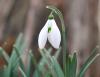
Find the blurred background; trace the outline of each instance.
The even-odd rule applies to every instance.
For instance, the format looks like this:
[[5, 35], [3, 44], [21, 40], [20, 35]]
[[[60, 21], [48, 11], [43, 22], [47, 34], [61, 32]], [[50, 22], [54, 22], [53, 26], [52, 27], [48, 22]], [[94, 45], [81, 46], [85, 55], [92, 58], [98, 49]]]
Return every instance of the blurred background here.
[[[100, 0], [0, 0], [0, 46], [4, 48], [9, 55], [11, 54], [12, 47], [16, 39], [20, 32], [24, 33], [24, 39], [27, 43], [27, 47], [32, 49], [34, 50], [33, 52], [37, 58], [38, 60], [39, 56], [39, 52], [37, 52], [38, 48], [38, 36], [39, 32], [44, 25], [47, 20], [48, 15], [50, 14], [50, 10], [46, 9], [45, 7], [48, 5], [53, 5], [57, 7], [63, 14], [67, 32], [67, 42], [68, 47], [66, 46], [67, 47], [69, 52], [74, 52], [72, 51], [77, 50], [79, 51], [78, 62], [79, 67], [78, 67], [79, 69], [91, 52], [97, 45], [100, 45]], [[98, 58], [91, 66], [89, 70], [87, 72], [85, 76], [86, 77], [100, 77], [100, 58]], [[1, 69], [4, 63], [4, 62], [2, 58], [0, 58], [0, 67]], [[58, 19], [56, 18], [57, 23], [60, 29], [61, 29], [61, 26]]]

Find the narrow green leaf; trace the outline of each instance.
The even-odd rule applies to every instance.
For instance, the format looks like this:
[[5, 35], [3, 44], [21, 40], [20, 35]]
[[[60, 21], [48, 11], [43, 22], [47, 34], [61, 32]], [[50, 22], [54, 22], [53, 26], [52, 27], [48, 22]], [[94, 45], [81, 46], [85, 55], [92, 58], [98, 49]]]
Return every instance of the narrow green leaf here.
[[[27, 77], [30, 77], [31, 72], [31, 68], [32, 58], [29, 53], [28, 58], [28, 64], [26, 72]], [[28, 52], [32, 54], [32, 50], [31, 50]]]
[[66, 76], [64, 77], [71, 77], [71, 57], [70, 56], [72, 55], [70, 55], [66, 57]]
[[47, 64], [48, 68], [50, 71], [53, 77], [57, 77], [56, 73], [53, 67], [51, 60], [52, 59], [48, 57], [50, 57], [50, 55], [46, 54], [45, 50], [40, 50], [40, 52], [42, 56], [43, 57], [46, 64]]
[[[21, 68], [21, 69], [25, 70], [25, 69], [21, 56], [22, 55], [18, 52], [20, 52], [16, 47], [15, 45], [14, 47], [17, 57], [18, 60], [15, 62], [18, 63]], [[15, 65], [14, 64], [14, 66], [15, 66]], [[25, 72], [25, 71], [24, 70], [24, 72]]]
[[47, 71], [48, 72], [46, 72], [44, 77], [52, 77], [51, 73]]
[[53, 66], [57, 75], [57, 77], [64, 77], [64, 74], [59, 64], [55, 58], [56, 57], [52, 56], [52, 62], [54, 66]]
[[8, 55], [3, 48], [0, 47], [0, 52], [3, 56], [7, 63], [9, 63], [9, 56]]
[[[49, 70], [53, 71], [52, 75], [58, 77], [64, 77], [64, 75], [60, 66], [55, 57], [50, 55], [48, 52], [44, 51], [45, 54], [43, 55], [45, 56], [47, 60], [45, 61], [49, 61], [48, 62], [51, 66], [53, 68]], [[49, 65], [48, 66], [50, 69]], [[51, 63], [49, 63], [49, 62], [50, 62]]]
[[[12, 76], [12, 72], [13, 70], [11, 69], [15, 68], [14, 63], [17, 59], [17, 55], [15, 49], [13, 49], [11, 56], [9, 60], [9, 63], [7, 69], [5, 73], [5, 77], [11, 77]], [[17, 39], [15, 43], [15, 45], [20, 51], [21, 46], [22, 48], [23, 40], [23, 34], [20, 34]], [[22, 52], [21, 50], [20, 52]]]
[[74, 52], [74, 53], [66, 57], [66, 77], [76, 77], [76, 73], [77, 65], [77, 59], [76, 52]]
[[86, 61], [82, 66], [80, 71], [78, 75], [78, 77], [83, 77], [86, 71], [89, 67], [95, 60], [98, 56], [100, 56], [100, 54], [97, 53], [97, 51], [98, 47], [96, 47], [89, 57]]
[[76, 77], [77, 64], [77, 52], [74, 52], [73, 56], [72, 54], [71, 66], [71, 77]]
[[22, 69], [23, 68], [19, 67], [19, 71], [20, 71], [23, 77], [27, 77], [25, 73]]
[[[34, 61], [34, 56], [33, 58], [33, 63], [35, 63], [35, 65], [36, 69], [34, 73], [34, 77], [38, 77], [42, 76], [40, 75], [43, 71], [44, 70], [46, 70], [45, 65], [45, 63], [46, 65], [45, 60], [43, 56], [38, 64], [35, 62]], [[52, 48], [47, 49], [49, 50], [45, 49], [45, 51], [46, 51], [50, 54], [52, 50]], [[30, 54], [31, 56], [33, 55], [31, 54]], [[37, 75], [38, 73], [38, 76]], [[40, 73], [40, 72], [41, 72], [41, 73]]]
[[32, 64], [36, 67], [37, 66], [37, 62], [34, 55], [30, 49], [29, 54], [30, 58], [31, 57]]
[[0, 69], [0, 77], [5, 77], [5, 75], [4, 75], [6, 70], [6, 66], [3, 67], [5, 68]]
[[61, 46], [56, 52], [54, 55], [55, 58], [57, 59], [59, 57], [61, 50]]

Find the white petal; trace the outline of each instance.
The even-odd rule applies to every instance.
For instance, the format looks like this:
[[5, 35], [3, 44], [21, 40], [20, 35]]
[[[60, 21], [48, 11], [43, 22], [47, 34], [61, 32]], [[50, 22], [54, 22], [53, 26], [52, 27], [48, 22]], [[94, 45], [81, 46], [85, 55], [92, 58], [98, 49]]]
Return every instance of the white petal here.
[[48, 29], [48, 20], [45, 25], [41, 30], [39, 34], [38, 41], [39, 48], [42, 49], [44, 48], [47, 41]]
[[53, 47], [57, 49], [57, 47], [58, 49], [61, 41], [61, 37], [60, 30], [58, 28], [56, 23], [54, 19], [53, 19], [49, 22], [53, 23], [51, 25], [51, 30], [48, 34], [48, 39], [50, 43]]

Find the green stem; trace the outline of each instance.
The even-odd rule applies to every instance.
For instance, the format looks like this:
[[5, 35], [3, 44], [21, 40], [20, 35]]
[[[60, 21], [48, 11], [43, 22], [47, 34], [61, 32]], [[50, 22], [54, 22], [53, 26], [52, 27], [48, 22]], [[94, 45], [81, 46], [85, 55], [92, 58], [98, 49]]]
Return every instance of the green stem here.
[[63, 68], [65, 75], [65, 77], [66, 77], [66, 53], [67, 55], [66, 51], [67, 49], [66, 45], [66, 41], [65, 30], [64, 19], [62, 13], [59, 11], [60, 10], [53, 6], [48, 6], [45, 8], [47, 8], [53, 11], [59, 16], [62, 26], [62, 40], [63, 38], [62, 42], [63, 52]]

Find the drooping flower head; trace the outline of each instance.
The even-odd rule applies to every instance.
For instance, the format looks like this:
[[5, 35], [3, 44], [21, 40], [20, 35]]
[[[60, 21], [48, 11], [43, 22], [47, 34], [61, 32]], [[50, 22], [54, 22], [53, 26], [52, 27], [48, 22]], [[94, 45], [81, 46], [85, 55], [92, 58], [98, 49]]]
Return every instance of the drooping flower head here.
[[38, 41], [39, 48], [42, 49], [44, 48], [47, 41], [48, 40], [51, 45], [55, 48], [58, 49], [60, 45], [61, 40], [61, 36], [60, 31], [58, 28], [53, 16], [54, 15], [50, 16], [49, 17], [45, 25], [44, 26], [41, 30], [39, 34]]

